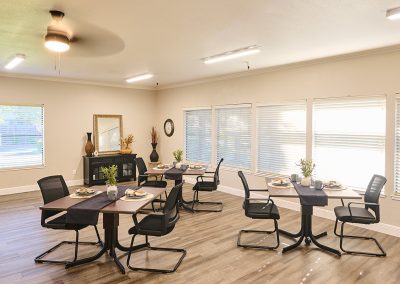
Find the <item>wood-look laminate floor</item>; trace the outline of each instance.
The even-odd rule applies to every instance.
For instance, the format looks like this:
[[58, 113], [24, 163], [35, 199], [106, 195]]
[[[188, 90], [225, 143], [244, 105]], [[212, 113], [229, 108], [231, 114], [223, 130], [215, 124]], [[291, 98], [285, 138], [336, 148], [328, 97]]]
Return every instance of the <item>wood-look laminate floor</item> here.
[[[281, 247], [275, 251], [269, 251], [238, 248], [236, 245], [238, 230], [245, 228], [266, 229], [272, 225], [269, 221], [252, 220], [245, 217], [242, 207], [242, 198], [219, 192], [200, 195], [206, 200], [218, 200], [224, 203], [223, 213], [194, 213], [182, 212], [181, 218], [173, 232], [163, 237], [150, 237], [151, 245], [167, 247], [186, 248], [187, 255], [177, 272], [170, 274], [162, 274], [128, 271], [126, 275], [121, 275], [109, 256], [104, 256], [95, 262], [66, 270], [63, 265], [45, 264], [35, 264], [33, 258], [62, 240], [74, 240], [74, 232], [68, 232], [45, 229], [40, 226], [40, 211], [38, 207], [43, 203], [39, 191], [30, 193], [5, 196], [0, 196], [0, 283], [227, 283], [400, 283], [400, 243], [398, 238], [350, 226], [349, 233], [369, 235], [378, 238], [389, 255], [385, 258], [344, 255], [340, 258], [316, 249], [313, 245], [296, 250], [283, 255], [280, 252], [283, 246], [290, 244], [294, 241], [281, 235]], [[134, 265], [167, 265], [176, 260], [177, 255], [141, 252], [133, 256]], [[340, 243], [332, 233], [334, 222], [314, 216], [314, 232], [328, 231], [328, 236], [319, 240], [323, 243], [338, 248]], [[280, 208], [280, 228], [298, 232], [300, 219], [299, 212]], [[127, 232], [132, 225], [132, 218], [127, 215], [120, 219], [120, 239], [122, 243], [128, 245], [130, 238]], [[51, 257], [71, 259], [73, 255], [73, 246], [59, 248]], [[88, 228], [81, 231], [81, 240], [95, 240], [94, 229]], [[81, 248], [79, 257], [95, 254], [98, 248], [91, 246]], [[248, 238], [243, 240], [264, 243], [275, 241], [272, 236], [266, 238], [258, 236]], [[348, 243], [355, 248], [368, 248], [373, 242], [362, 243], [353, 241]], [[187, 200], [191, 196], [191, 188], [186, 184], [184, 191]], [[126, 255], [118, 251], [121, 260], [126, 267]]]

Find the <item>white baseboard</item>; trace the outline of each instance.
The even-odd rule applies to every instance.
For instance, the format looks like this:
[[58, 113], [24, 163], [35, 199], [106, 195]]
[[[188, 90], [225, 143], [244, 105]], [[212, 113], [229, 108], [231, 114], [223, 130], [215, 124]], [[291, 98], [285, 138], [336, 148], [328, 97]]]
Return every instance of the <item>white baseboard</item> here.
[[[39, 188], [37, 184], [33, 185], [29, 185], [16, 187], [4, 188], [0, 189], [0, 196], [27, 192], [35, 191], [39, 190]], [[83, 185], [83, 179], [78, 179], [80, 180], [70, 180], [66, 181], [67, 186], [70, 186]]]
[[[367, 225], [357, 224], [348, 224], [355, 226], [382, 233], [397, 237], [400, 237], [400, 227], [388, 224], [380, 223], [376, 224]], [[278, 207], [280, 207], [296, 211], [300, 211], [300, 204], [298, 203], [285, 200], [277, 198], [274, 198], [274, 201]], [[314, 215], [320, 217], [331, 220], [336, 221], [335, 215], [333, 211], [317, 207], [314, 207]], [[226, 186], [221, 185], [217, 186], [219, 191], [238, 196], [244, 197], [244, 190]], [[253, 197], [259, 198], [266, 197], [261, 194], [254, 194]], [[188, 178], [187, 182], [190, 182]]]

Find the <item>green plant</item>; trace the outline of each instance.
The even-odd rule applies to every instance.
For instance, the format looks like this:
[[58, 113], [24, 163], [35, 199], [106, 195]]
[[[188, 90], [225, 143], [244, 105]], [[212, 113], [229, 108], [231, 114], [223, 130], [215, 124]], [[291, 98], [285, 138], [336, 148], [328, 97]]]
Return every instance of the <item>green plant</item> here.
[[177, 149], [177, 150], [173, 152], [173, 155], [177, 163], [178, 161], [178, 163], [181, 162], [183, 159], [183, 150], [179, 149]]
[[297, 165], [300, 166], [301, 171], [304, 177], [309, 177], [311, 176], [313, 171], [315, 167], [315, 165], [312, 160], [302, 159], [300, 160], [300, 164]]
[[106, 183], [111, 186], [113, 186], [117, 185], [116, 177], [118, 168], [117, 165], [111, 165], [113, 166], [105, 167], [101, 167], [100, 170], [106, 178], [107, 179]]

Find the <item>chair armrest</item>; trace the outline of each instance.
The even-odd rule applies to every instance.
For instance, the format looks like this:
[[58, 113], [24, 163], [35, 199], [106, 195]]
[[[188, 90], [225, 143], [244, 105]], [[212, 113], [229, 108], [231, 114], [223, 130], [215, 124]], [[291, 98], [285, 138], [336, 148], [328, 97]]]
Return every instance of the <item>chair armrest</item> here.
[[198, 181], [196, 182], [204, 182], [204, 179], [214, 179], [214, 177], [212, 176], [208, 176], [200, 175], [202, 176], [197, 176], [196, 180]]
[[274, 201], [269, 197], [267, 198], [246, 198], [244, 199], [250, 201], [252, 200], [267, 201], [266, 204], [267, 206], [270, 202], [272, 205], [272, 207], [271, 205], [268, 213], [271, 214], [272, 212], [272, 210], [274, 206]]
[[[379, 205], [378, 203], [362, 202], [349, 202], [347, 206], [349, 210], [350, 216], [352, 219], [353, 217], [351, 210], [351, 204], [367, 205]], [[361, 219], [364, 217], [356, 217]]]
[[249, 191], [256, 191], [263, 192], [267, 192], [270, 190], [266, 189], [249, 189]]

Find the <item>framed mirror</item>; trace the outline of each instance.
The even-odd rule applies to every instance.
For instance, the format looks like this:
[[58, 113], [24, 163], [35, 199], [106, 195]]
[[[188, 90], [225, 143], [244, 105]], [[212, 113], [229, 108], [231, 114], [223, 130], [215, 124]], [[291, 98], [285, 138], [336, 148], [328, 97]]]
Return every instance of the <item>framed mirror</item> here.
[[122, 126], [122, 115], [109, 115], [95, 114], [93, 118], [94, 128], [94, 138], [95, 150], [100, 154], [112, 154], [117, 153], [121, 150], [120, 141], [121, 137], [123, 137]]

